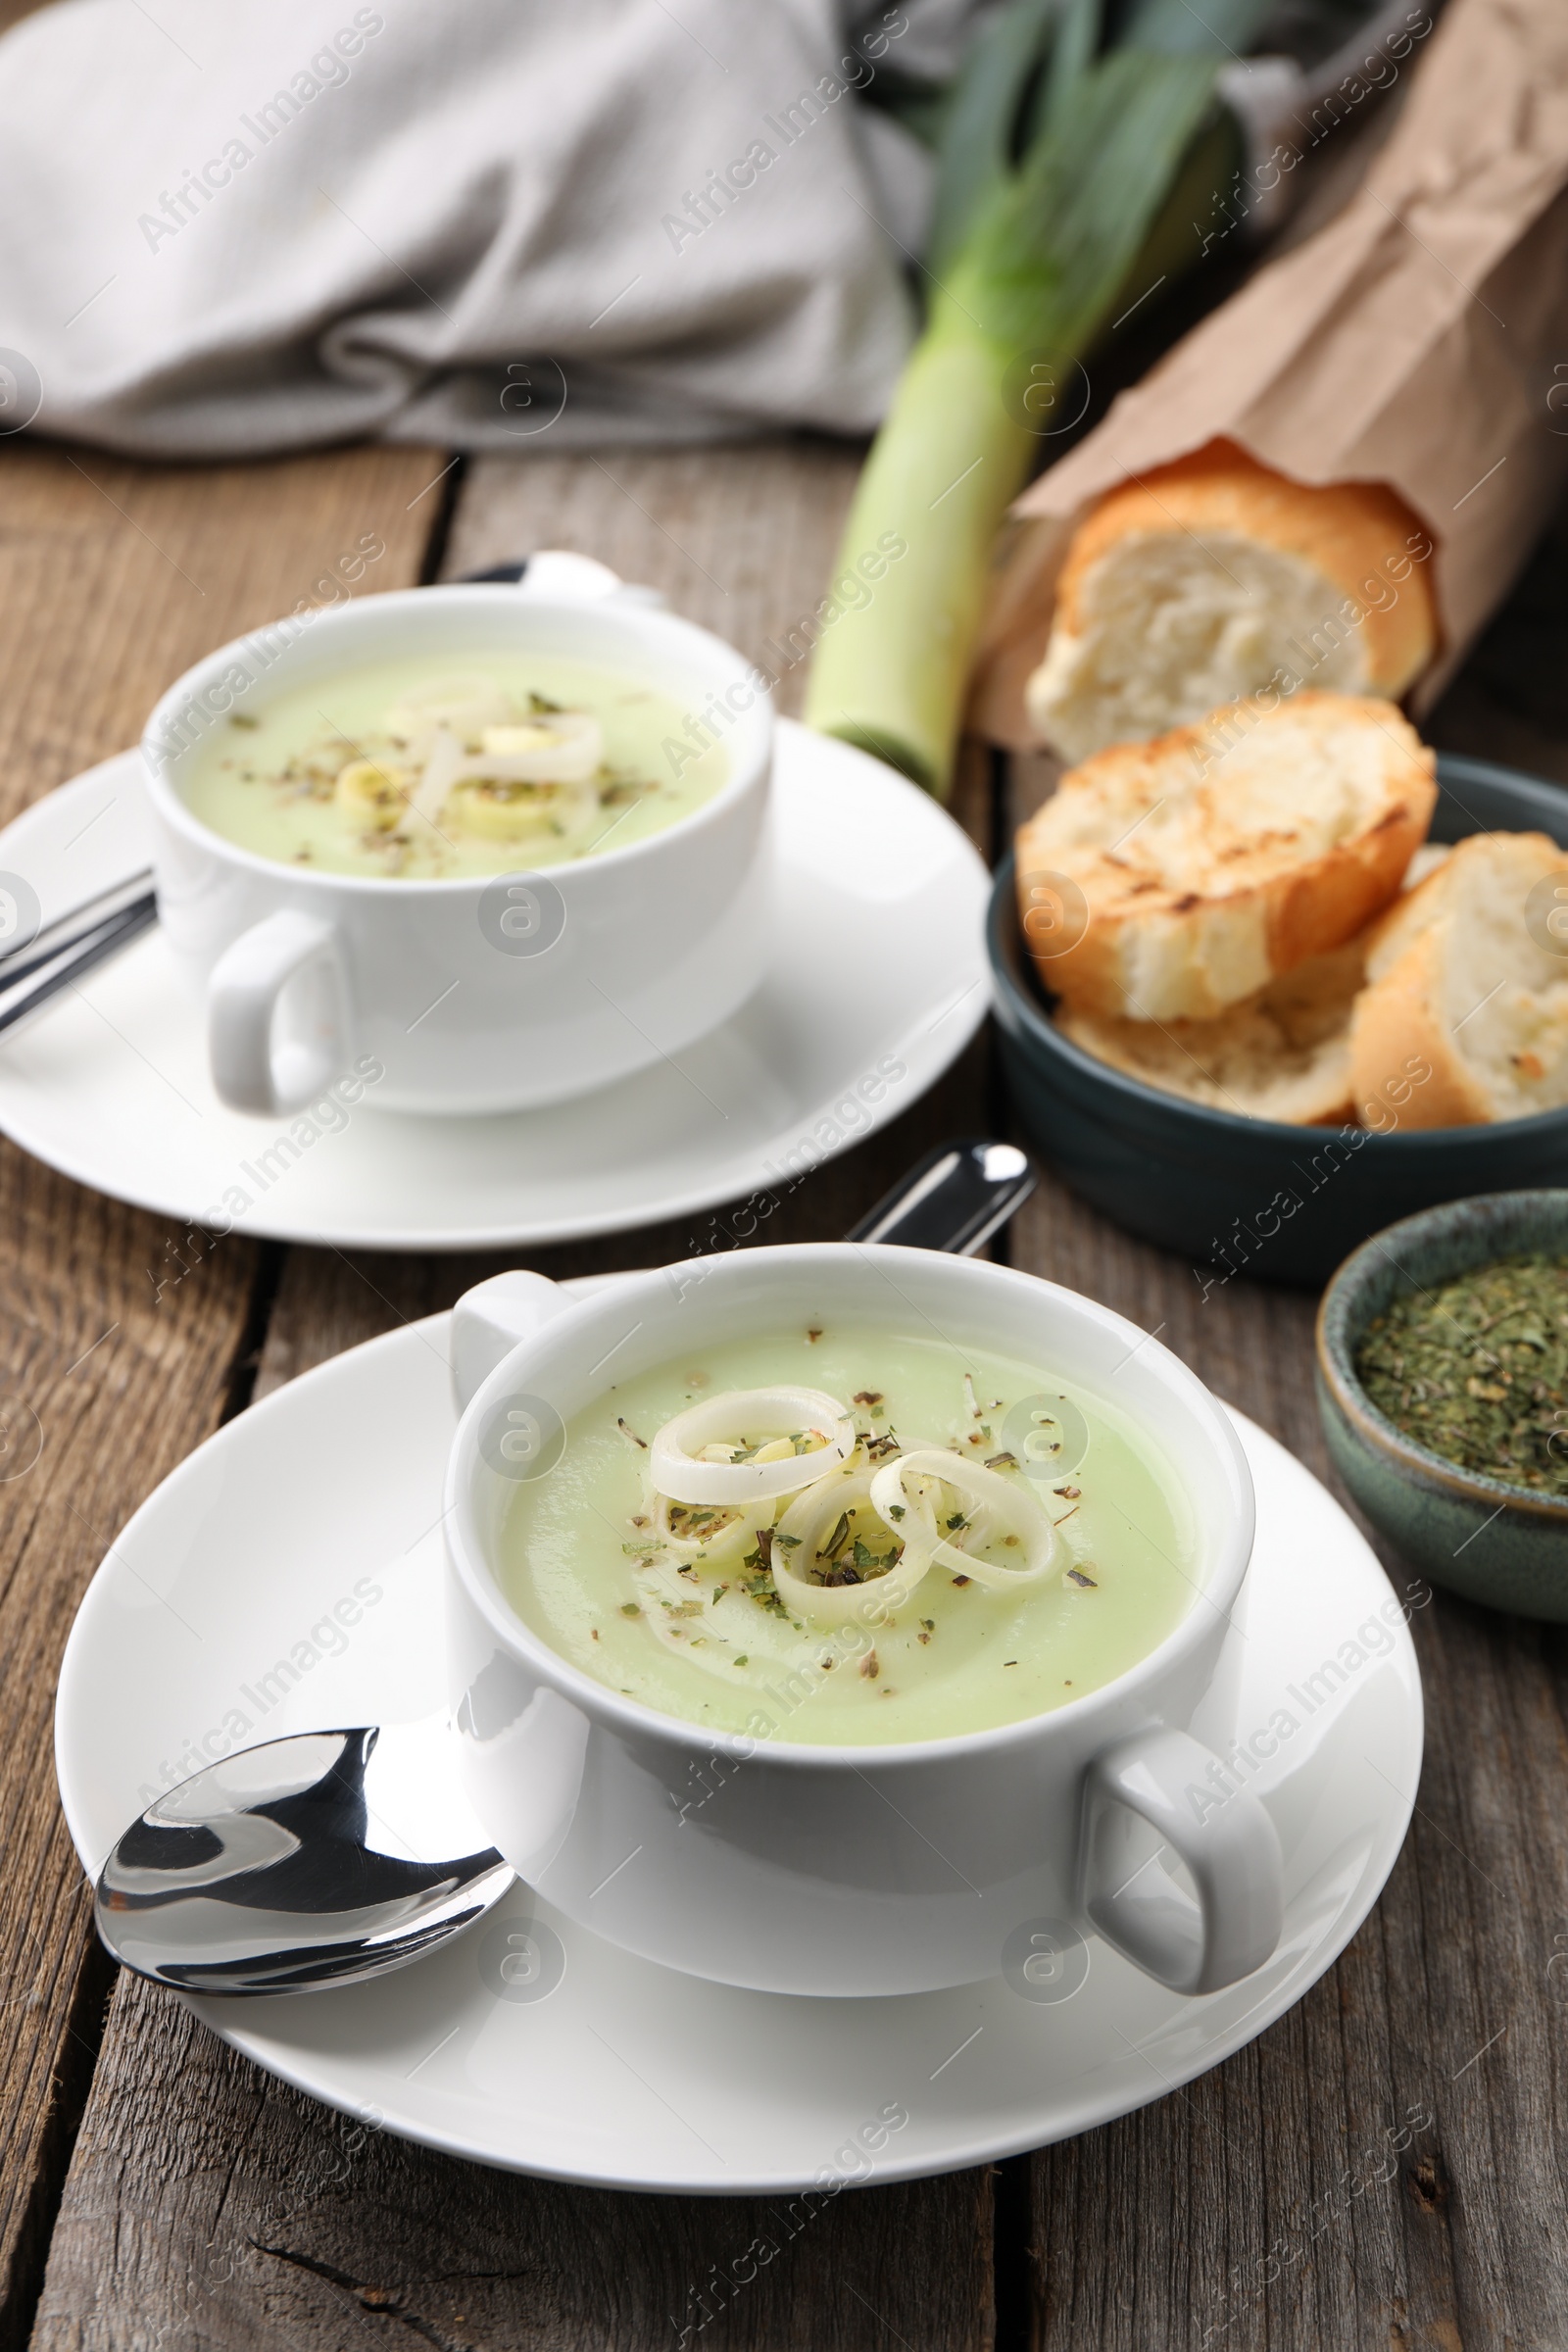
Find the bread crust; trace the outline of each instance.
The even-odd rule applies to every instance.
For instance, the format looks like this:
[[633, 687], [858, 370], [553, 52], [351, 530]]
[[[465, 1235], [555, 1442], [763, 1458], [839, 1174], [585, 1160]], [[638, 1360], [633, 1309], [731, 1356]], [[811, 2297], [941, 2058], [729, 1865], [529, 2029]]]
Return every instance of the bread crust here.
[[[1440, 641], [1436, 610], [1424, 561], [1412, 560], [1418, 546], [1431, 550], [1431, 536], [1396, 493], [1375, 482], [1305, 485], [1262, 466], [1236, 445], [1220, 440], [1108, 492], [1077, 528], [1057, 583], [1054, 628], [1080, 637], [1086, 624], [1081, 598], [1087, 576], [1114, 544], [1130, 535], [1183, 531], [1231, 534], [1258, 542], [1315, 566], [1363, 614], [1358, 623], [1368, 662], [1364, 692], [1396, 701], [1430, 662]], [[1387, 579], [1392, 602], [1370, 602], [1364, 592]], [[1389, 564], [1403, 568], [1403, 579], [1390, 577]]]
[[1356, 1002], [1350, 1028], [1351, 1093], [1357, 1106], [1379, 1099], [1414, 1065], [1426, 1064], [1432, 1074], [1413, 1088], [1398, 1113], [1400, 1126], [1415, 1130], [1487, 1123], [1494, 1117], [1490, 1096], [1469, 1068], [1441, 1012], [1442, 938], [1436, 927], [1421, 933], [1377, 983], [1366, 988]]
[[[1213, 1018], [1303, 961], [1336, 948], [1361, 930], [1396, 894], [1412, 853], [1425, 836], [1436, 800], [1435, 759], [1392, 704], [1308, 690], [1260, 714], [1254, 700], [1143, 744], [1122, 744], [1096, 755], [1063, 777], [1056, 795], [1020, 831], [1016, 850], [1021, 919], [1044, 985], [1071, 1005], [1102, 1017], [1154, 1020]], [[1246, 795], [1276, 745], [1367, 728], [1379, 765], [1378, 794], [1359, 829], [1322, 850], [1290, 848], [1247, 832]], [[1201, 825], [1208, 855], [1202, 888], [1173, 886], [1138, 844], [1139, 817], [1127, 821], [1127, 842], [1102, 849], [1091, 832], [1104, 811], [1103, 832], [1138, 805], [1153, 811], [1174, 802]], [[1057, 876], [1083, 901], [1077, 922], [1041, 941], [1041, 894], [1060, 887]], [[1246, 741], [1246, 764], [1228, 771], [1212, 746], [1231, 721]], [[1073, 840], [1081, 822], [1092, 837]]]
[[[1464, 953], [1464, 889], [1468, 876], [1501, 875], [1523, 935], [1525, 922], [1523, 899], [1530, 883], [1568, 873], [1568, 857], [1548, 835], [1538, 833], [1472, 836], [1374, 927], [1367, 942], [1368, 984], [1357, 999], [1349, 1032], [1353, 1095], [1358, 1105], [1390, 1092], [1391, 1081], [1423, 1062], [1430, 1071], [1399, 1108], [1400, 1125], [1412, 1129], [1480, 1124], [1521, 1114], [1474, 1048], [1482, 1031], [1461, 1040], [1450, 1020], [1446, 984], [1451, 957]], [[1528, 983], [1504, 975], [1495, 990], [1505, 1005]], [[1473, 1009], [1481, 1014], [1489, 998], [1482, 996]]]

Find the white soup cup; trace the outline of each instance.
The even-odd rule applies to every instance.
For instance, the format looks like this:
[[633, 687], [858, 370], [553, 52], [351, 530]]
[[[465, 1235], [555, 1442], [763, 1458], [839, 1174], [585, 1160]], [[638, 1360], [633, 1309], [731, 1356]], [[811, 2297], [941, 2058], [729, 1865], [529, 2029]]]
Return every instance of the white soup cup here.
[[[752, 1249], [616, 1280], [585, 1298], [527, 1272], [500, 1276], [469, 1293], [455, 1311], [453, 1367], [463, 1416], [449, 1463], [446, 1515], [451, 1683], [468, 1790], [479, 1818], [519, 1876], [570, 1918], [628, 1950], [700, 1977], [775, 1991], [829, 1995], [917, 1992], [1022, 1969], [1030, 1984], [1063, 1966], [1093, 1929], [1164, 1984], [1195, 1994], [1237, 1981], [1268, 1959], [1282, 1931], [1282, 1857], [1270, 1816], [1190, 1732], [1219, 1661], [1253, 1545], [1253, 1493], [1230, 1418], [1179, 1359], [1120, 1317], [1073, 1293], [992, 1263], [871, 1244]], [[653, 1710], [583, 1674], [554, 1650], [510, 1607], [495, 1568], [516, 1475], [533, 1475], [553, 1448], [513, 1470], [497, 1432], [562, 1429], [615, 1382], [748, 1334], [831, 1320], [940, 1331], [957, 1350], [988, 1349], [1076, 1377], [1148, 1432], [1182, 1489], [1194, 1538], [1194, 1598], [1174, 1630], [1125, 1674], [1051, 1713], [952, 1739], [841, 1747], [719, 1735]]]
[[[465, 585], [368, 596], [257, 630], [199, 662], [156, 706], [144, 741], [160, 918], [165, 937], [207, 1005], [211, 1072], [219, 1097], [232, 1108], [270, 1115], [300, 1107], [354, 1066], [372, 1077], [380, 1106], [430, 1113], [499, 1112], [547, 1104], [605, 1086], [684, 1048], [730, 1017], [759, 985], [770, 946], [767, 823], [773, 715], [765, 683], [738, 653], [587, 559], [551, 553], [532, 559], [519, 585]], [[711, 800], [660, 833], [539, 872], [439, 881], [348, 876], [264, 858], [215, 833], [188, 807], [182, 783], [235, 714], [368, 663], [404, 660], [427, 672], [482, 668], [486, 658], [531, 654], [580, 661], [665, 695], [724, 746], [728, 773]]]

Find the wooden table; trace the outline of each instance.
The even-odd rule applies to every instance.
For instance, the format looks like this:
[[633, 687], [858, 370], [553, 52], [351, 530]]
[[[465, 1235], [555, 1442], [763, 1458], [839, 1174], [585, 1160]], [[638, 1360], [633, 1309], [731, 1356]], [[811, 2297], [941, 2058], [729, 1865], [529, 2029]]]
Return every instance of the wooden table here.
[[[4, 1417], [35, 1411], [45, 1440], [36, 1469], [0, 1487], [3, 1803], [0, 2256], [6, 2346], [336, 2346], [673, 2347], [689, 2293], [755, 2234], [760, 2206], [584, 2191], [483, 2171], [350, 2126], [220, 2046], [169, 1994], [112, 1970], [89, 1936], [86, 1895], [57, 1809], [49, 1740], [56, 1668], [74, 1607], [111, 1539], [153, 1486], [218, 1424], [330, 1353], [449, 1301], [501, 1259], [409, 1259], [225, 1241], [159, 1296], [164, 1224], [73, 1185], [0, 1146]], [[1110, 2128], [994, 2168], [840, 2198], [704, 2330], [703, 2343], [854, 2352], [1025, 2346], [1532, 2348], [1568, 2343], [1563, 2073], [1568, 2066], [1568, 1746], [1563, 1638], [1436, 1597], [1414, 1620], [1430, 1708], [1429, 1750], [1412, 1833], [1383, 1899], [1338, 1965], [1283, 2021], [1203, 2080]], [[386, 543], [363, 589], [447, 577], [544, 544], [591, 550], [747, 649], [783, 637], [819, 595], [856, 466], [853, 452], [806, 442], [668, 456], [614, 452], [453, 466], [439, 451], [355, 451], [202, 472], [131, 466], [92, 453], [9, 445], [0, 473], [0, 704], [5, 815], [135, 736], [157, 690], [206, 648], [297, 603], [368, 530]], [[1239, 1283], [1202, 1294], [1190, 1266], [1127, 1239], [1049, 1180], [1004, 1239], [1012, 1262], [1069, 1282], [1138, 1320], [1329, 1478], [1309, 1388], [1310, 1298]], [[933, 1140], [1006, 1119], [982, 1042], [927, 1100], [791, 1196], [769, 1238], [836, 1237]], [[1494, 646], [1448, 703], [1450, 739], [1568, 772], [1546, 713], [1510, 706]], [[560, 1274], [684, 1256], [702, 1219], [533, 1256]], [[1006, 830], [1009, 778], [979, 753], [966, 761], [957, 813], [988, 853]], [[1386, 2127], [1420, 2118], [1395, 2179], [1371, 2178]]]

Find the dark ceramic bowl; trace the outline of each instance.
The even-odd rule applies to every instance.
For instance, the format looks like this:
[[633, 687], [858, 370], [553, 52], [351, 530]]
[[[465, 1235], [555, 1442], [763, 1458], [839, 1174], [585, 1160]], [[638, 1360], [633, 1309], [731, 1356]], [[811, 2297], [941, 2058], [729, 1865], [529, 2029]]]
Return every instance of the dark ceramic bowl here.
[[1428, 1578], [1486, 1605], [1539, 1619], [1568, 1621], [1568, 1498], [1539, 1494], [1462, 1470], [1408, 1439], [1370, 1401], [1354, 1371], [1354, 1351], [1369, 1323], [1393, 1298], [1510, 1254], [1542, 1250], [1568, 1254], [1568, 1190], [1504, 1193], [1459, 1200], [1407, 1219], [1365, 1243], [1340, 1268], [1326, 1290], [1318, 1315], [1316, 1379], [1319, 1407], [1329, 1450], [1344, 1481], [1371, 1522]]
[[[1004, 1063], [1018, 1115], [1032, 1142], [1069, 1184], [1125, 1228], [1217, 1270], [1218, 1281], [1244, 1271], [1267, 1280], [1314, 1284], [1325, 1279], [1349, 1250], [1386, 1225], [1426, 1207], [1471, 1195], [1549, 1184], [1568, 1173], [1568, 1108], [1502, 1124], [1399, 1133], [1294, 1126], [1233, 1114], [1166, 1095], [1109, 1067], [1068, 1041], [1056, 1028], [1020, 939], [1011, 855], [998, 873], [987, 924]], [[1437, 763], [1440, 793], [1430, 837], [1450, 843], [1482, 830], [1541, 830], [1568, 848], [1568, 791], [1485, 762], [1443, 755]]]

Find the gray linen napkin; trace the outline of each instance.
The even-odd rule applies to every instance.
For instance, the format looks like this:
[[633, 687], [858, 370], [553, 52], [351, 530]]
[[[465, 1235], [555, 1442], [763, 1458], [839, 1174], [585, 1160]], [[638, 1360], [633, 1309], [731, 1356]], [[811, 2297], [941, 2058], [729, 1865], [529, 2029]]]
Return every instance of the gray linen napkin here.
[[929, 0], [926, 9], [815, 0], [66, 0], [19, 24], [0, 48], [0, 430], [26, 423], [133, 454], [200, 458], [281, 450], [366, 434], [476, 447], [581, 446], [604, 439], [687, 440], [800, 424], [849, 432], [875, 423], [908, 345], [912, 315], [896, 241], [916, 236], [922, 163], [913, 141], [853, 93], [906, 55], [923, 74], [952, 68], [965, 0]]

